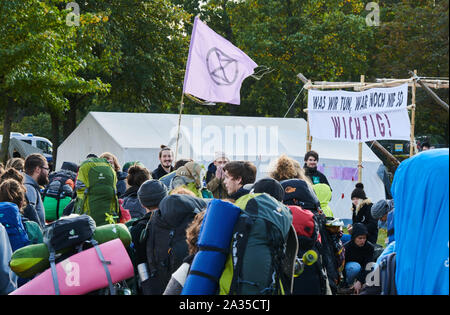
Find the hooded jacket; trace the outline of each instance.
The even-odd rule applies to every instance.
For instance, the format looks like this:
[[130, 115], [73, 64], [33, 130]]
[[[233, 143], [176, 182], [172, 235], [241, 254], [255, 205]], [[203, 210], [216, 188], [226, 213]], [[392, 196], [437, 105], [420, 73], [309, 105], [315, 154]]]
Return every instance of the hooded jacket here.
[[329, 203], [331, 200], [332, 195], [331, 188], [326, 184], [318, 183], [320, 184], [317, 184], [313, 185], [313, 189], [316, 194], [317, 198], [319, 199], [321, 208], [327, 217], [334, 217], [333, 213], [330, 207], [329, 208]]
[[353, 214], [352, 216], [353, 226], [357, 223], [361, 223], [365, 225], [368, 231], [368, 240], [373, 244], [377, 244], [378, 234], [378, 220], [376, 220], [372, 217], [371, 212], [372, 203], [370, 199], [364, 199], [356, 208], [352, 203], [352, 210]]
[[131, 187], [127, 189], [123, 196], [123, 200], [124, 202], [122, 205], [123, 208], [129, 210], [130, 214], [132, 218], [139, 218], [145, 215], [146, 214], [146, 210], [145, 209], [141, 204], [138, 198], [137, 193], [139, 189], [139, 186], [131, 186]]

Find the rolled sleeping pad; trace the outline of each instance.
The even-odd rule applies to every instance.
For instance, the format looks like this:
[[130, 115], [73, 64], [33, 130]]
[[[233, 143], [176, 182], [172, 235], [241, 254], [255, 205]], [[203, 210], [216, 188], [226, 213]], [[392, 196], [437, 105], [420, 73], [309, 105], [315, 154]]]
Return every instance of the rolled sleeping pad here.
[[[103, 288], [108, 287], [108, 280], [104, 265], [101, 261], [95, 248], [90, 248], [74, 255], [55, 265], [58, 277], [59, 290], [61, 295], [81, 295]], [[133, 265], [122, 242], [118, 239], [113, 240], [99, 245], [100, 250], [103, 256], [105, 261], [110, 263], [106, 265], [110, 273], [112, 284], [133, 277], [134, 273]], [[10, 293], [10, 295], [55, 295], [55, 289], [53, 281], [51, 269], [48, 269], [16, 290]]]
[[219, 279], [222, 274], [228, 254], [234, 228], [241, 212], [241, 209], [231, 203], [216, 199], [213, 199], [209, 204], [204, 217], [200, 231], [198, 242], [199, 252], [196, 254], [191, 266], [190, 272], [186, 280], [182, 293], [182, 295], [211, 295], [215, 294], [218, 286]]
[[72, 201], [72, 197], [65, 197], [60, 199], [59, 203], [59, 207], [58, 214], [56, 212], [58, 201], [57, 199], [51, 196], [46, 196], [43, 201], [45, 212], [45, 218], [47, 222], [52, 222], [58, 219], [63, 216], [63, 212], [65, 207]]
[[[10, 267], [20, 278], [32, 278], [37, 274], [44, 271], [50, 267], [49, 258], [49, 252], [47, 246], [42, 243], [40, 244], [28, 245], [15, 251], [12, 256], [10, 262]], [[119, 237], [125, 247], [128, 247], [131, 243], [131, 235], [127, 227], [123, 224], [110, 224], [96, 227], [93, 237], [97, 242], [101, 244]], [[72, 248], [66, 248], [56, 252], [56, 257], [69, 252]]]

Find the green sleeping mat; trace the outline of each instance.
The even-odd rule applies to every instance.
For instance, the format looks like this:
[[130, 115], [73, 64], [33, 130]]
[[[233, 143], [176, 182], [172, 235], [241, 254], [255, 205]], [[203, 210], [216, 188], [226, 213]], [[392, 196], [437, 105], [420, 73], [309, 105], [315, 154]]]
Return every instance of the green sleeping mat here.
[[[29, 245], [16, 250], [13, 254], [10, 261], [10, 267], [19, 277], [26, 278], [32, 278], [37, 274], [44, 271], [50, 267], [50, 264], [48, 260], [49, 256], [49, 252], [47, 246], [42, 243], [41, 244]], [[110, 224], [97, 227], [93, 236], [96, 241], [101, 244], [117, 238], [120, 238], [126, 249], [131, 243], [131, 235], [127, 227], [123, 224]], [[68, 248], [56, 252], [56, 257], [57, 257], [70, 251], [72, 249]]]

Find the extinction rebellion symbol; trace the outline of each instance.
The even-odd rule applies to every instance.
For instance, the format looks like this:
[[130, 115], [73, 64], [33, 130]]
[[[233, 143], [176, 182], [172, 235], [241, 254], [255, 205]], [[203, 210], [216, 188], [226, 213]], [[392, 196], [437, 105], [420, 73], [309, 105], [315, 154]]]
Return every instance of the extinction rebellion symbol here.
[[206, 60], [208, 71], [211, 78], [217, 85], [232, 85], [236, 80], [238, 76], [238, 64], [237, 60], [233, 59], [227, 55], [219, 49], [214, 47], [215, 48], [210, 49], [207, 55]]

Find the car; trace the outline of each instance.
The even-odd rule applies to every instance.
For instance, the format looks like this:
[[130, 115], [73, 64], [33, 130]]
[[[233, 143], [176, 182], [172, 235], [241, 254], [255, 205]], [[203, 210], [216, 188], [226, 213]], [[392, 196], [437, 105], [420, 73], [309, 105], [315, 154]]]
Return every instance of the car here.
[[[49, 163], [52, 162], [53, 157], [52, 156], [53, 150], [51, 141], [44, 137], [34, 136], [33, 134], [29, 133], [24, 134], [17, 132], [11, 132], [10, 134], [10, 138], [14, 138], [20, 140], [33, 146], [43, 151], [43, 154], [46, 158]], [[2, 135], [0, 135], [0, 144], [2, 140]]]

